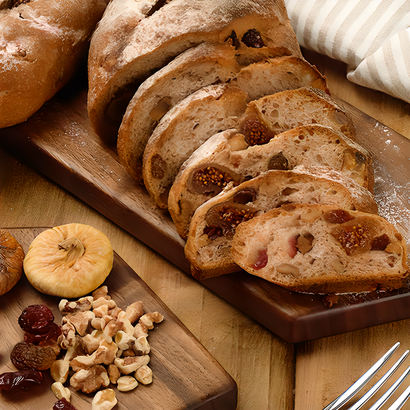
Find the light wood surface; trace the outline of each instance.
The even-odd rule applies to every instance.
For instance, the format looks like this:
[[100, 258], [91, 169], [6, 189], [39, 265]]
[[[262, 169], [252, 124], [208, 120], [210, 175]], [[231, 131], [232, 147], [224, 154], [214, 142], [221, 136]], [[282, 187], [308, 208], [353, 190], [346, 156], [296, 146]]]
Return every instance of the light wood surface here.
[[[410, 346], [410, 320], [391, 323], [345, 334], [293, 345], [282, 340], [218, 297], [120, 228], [73, 196], [16, 159], [0, 150], [0, 224], [2, 228], [53, 226], [73, 222], [85, 223], [100, 229], [108, 235], [116, 252], [129, 264], [197, 338], [234, 379], [238, 386], [238, 410], [293, 410], [320, 409], [348, 386], [386, 350], [399, 340], [405, 348]], [[356, 86], [345, 79], [346, 65], [307, 51], [306, 58], [315, 64], [327, 76], [331, 92], [381, 122], [410, 139], [410, 109], [409, 104], [375, 91]]]

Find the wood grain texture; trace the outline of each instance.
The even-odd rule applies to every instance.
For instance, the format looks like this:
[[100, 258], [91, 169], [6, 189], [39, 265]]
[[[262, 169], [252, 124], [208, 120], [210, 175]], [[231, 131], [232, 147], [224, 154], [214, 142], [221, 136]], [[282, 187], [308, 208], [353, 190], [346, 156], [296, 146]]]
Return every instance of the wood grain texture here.
[[[131, 393], [123, 393], [116, 391], [119, 409], [132, 409], [136, 406], [140, 409], [207, 409], [236, 410], [237, 390], [235, 382], [200, 343], [158, 297], [119, 256], [115, 255], [113, 269], [104, 284], [108, 286], [109, 294], [123, 310], [130, 304], [139, 300], [143, 301], [145, 313], [157, 311], [164, 315], [164, 321], [149, 332], [149, 341], [151, 348], [150, 363], [154, 376], [154, 382], [148, 386], [141, 385]], [[0, 373], [15, 370], [9, 358], [13, 345], [22, 340], [23, 334], [18, 325], [18, 317], [26, 306], [34, 304], [44, 304], [53, 310], [56, 323], [61, 323], [61, 315], [57, 308], [60, 298], [44, 295], [34, 289], [24, 277], [12, 290], [2, 297], [1, 322], [6, 331], [0, 333], [0, 346], [2, 354], [0, 364]], [[29, 402], [32, 409], [43, 407], [51, 408], [56, 399], [50, 389], [52, 381], [49, 373], [45, 371], [45, 383], [23, 395], [14, 392], [2, 394], [3, 401], [2, 409], [26, 409]], [[8, 231], [19, 241], [26, 253], [30, 242], [44, 229], [13, 229]], [[72, 388], [73, 397], [72, 402], [78, 409], [85, 408], [91, 402], [93, 395], [87, 395], [75, 392]]]
[[[294, 397], [294, 346], [284, 341], [213, 293], [141, 242], [77, 198], [51, 181], [0, 149], [0, 215], [1, 227], [6, 228], [41, 226], [45, 227], [74, 222], [90, 224], [108, 235], [115, 250], [166, 304], [234, 379], [238, 387], [238, 410], [271, 409], [292, 410]], [[0, 392], [0, 405], [2, 397]]]

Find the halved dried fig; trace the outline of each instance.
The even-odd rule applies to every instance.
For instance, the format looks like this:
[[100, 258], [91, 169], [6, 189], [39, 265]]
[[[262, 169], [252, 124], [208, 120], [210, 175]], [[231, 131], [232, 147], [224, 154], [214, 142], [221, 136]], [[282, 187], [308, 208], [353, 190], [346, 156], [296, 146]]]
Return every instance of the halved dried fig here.
[[88, 225], [73, 223], [52, 228], [41, 233], [32, 242], [24, 260], [24, 271], [30, 283], [40, 292], [65, 298], [77, 298], [88, 294], [102, 284], [111, 271], [113, 264], [113, 249], [107, 236], [100, 231]]
[[0, 296], [4, 294], [14, 287], [21, 277], [23, 266], [24, 252], [22, 248], [15, 238], [8, 231], [0, 229]]

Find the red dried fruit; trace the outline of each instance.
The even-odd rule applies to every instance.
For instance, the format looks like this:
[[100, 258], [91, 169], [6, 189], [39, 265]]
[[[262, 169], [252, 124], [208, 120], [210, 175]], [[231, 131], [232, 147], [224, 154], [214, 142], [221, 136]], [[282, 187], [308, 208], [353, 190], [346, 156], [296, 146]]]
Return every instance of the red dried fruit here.
[[45, 370], [50, 368], [53, 363], [56, 359], [56, 355], [55, 351], [52, 347], [48, 346], [38, 346], [31, 343], [19, 342], [14, 347], [11, 353], [10, 357], [13, 364], [16, 368], [21, 369], [26, 369]]
[[374, 238], [371, 245], [371, 250], [379, 250], [384, 251], [389, 244], [390, 244], [390, 240], [387, 234], [383, 234], [382, 236]]
[[34, 334], [26, 332], [25, 331], [24, 337], [24, 341], [27, 343], [32, 343], [37, 345], [41, 343], [42, 342], [46, 342], [53, 341], [57, 342], [58, 337], [61, 335], [62, 331], [61, 332], [61, 327], [56, 324], [57, 323], [52, 323], [49, 328], [48, 332], [44, 334]]
[[253, 269], [258, 270], [264, 268], [267, 264], [268, 260], [267, 249], [263, 249], [258, 251], [258, 258], [257, 260], [252, 266]]
[[0, 375], [0, 390], [12, 391], [15, 390], [27, 391], [28, 390], [35, 385], [41, 384], [44, 378], [42, 372], [35, 370], [31, 369], [27, 369], [14, 372], [10, 372], [4, 373]]
[[206, 227], [204, 230], [204, 234], [208, 235], [208, 238], [212, 240], [222, 236], [223, 235], [222, 228], [218, 227]]
[[325, 213], [324, 215], [324, 219], [330, 223], [334, 223], [341, 224], [351, 220], [355, 218], [348, 212], [348, 211], [340, 209], [336, 210], [333, 210]]
[[296, 243], [297, 245], [297, 238], [295, 235], [294, 237], [290, 237], [288, 242], [289, 244], [288, 255], [292, 258], [294, 258], [296, 256], [297, 252]]
[[51, 310], [47, 306], [41, 305], [32, 305], [24, 309], [18, 320], [18, 322], [22, 330], [36, 335], [48, 333], [50, 329], [50, 325], [54, 322], [54, 316]]
[[242, 42], [248, 47], [255, 48], [260, 48], [264, 47], [264, 43], [260, 34], [256, 29], [250, 29], [244, 34], [242, 38]]
[[53, 407], [53, 410], [77, 410], [73, 405], [64, 398], [62, 398], [55, 403]]

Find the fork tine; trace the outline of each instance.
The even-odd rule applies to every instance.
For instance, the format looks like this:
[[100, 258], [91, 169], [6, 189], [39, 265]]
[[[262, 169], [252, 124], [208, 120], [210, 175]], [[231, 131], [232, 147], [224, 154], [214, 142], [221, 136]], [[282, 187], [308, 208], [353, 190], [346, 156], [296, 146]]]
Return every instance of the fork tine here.
[[[383, 376], [372, 388], [368, 390], [368, 392], [363, 395], [355, 404], [351, 406], [348, 410], [358, 410], [376, 393], [393, 374], [398, 368], [402, 364], [409, 354], [409, 350], [407, 350], [396, 362]], [[402, 381], [396, 385], [397, 382], [391, 387], [396, 386], [394, 390], [392, 388], [387, 391], [392, 390], [389, 395], [385, 400], [393, 393], [404, 379], [403, 375], [398, 379]], [[407, 370], [403, 373], [406, 374]]]
[[410, 396], [410, 386], [406, 388], [406, 389], [401, 395], [388, 409], [389, 410], [397, 410], [401, 409], [409, 398]]
[[352, 398], [358, 391], [364, 387], [367, 383], [377, 372], [388, 360], [390, 358], [400, 345], [400, 342], [398, 342], [384, 355], [367, 371], [351, 386], [343, 393], [324, 408], [323, 410], [338, 410]]
[[383, 394], [380, 398], [369, 410], [376, 410], [380, 409], [383, 405], [391, 396], [409, 374], [410, 372], [410, 366], [409, 366], [390, 388]]

